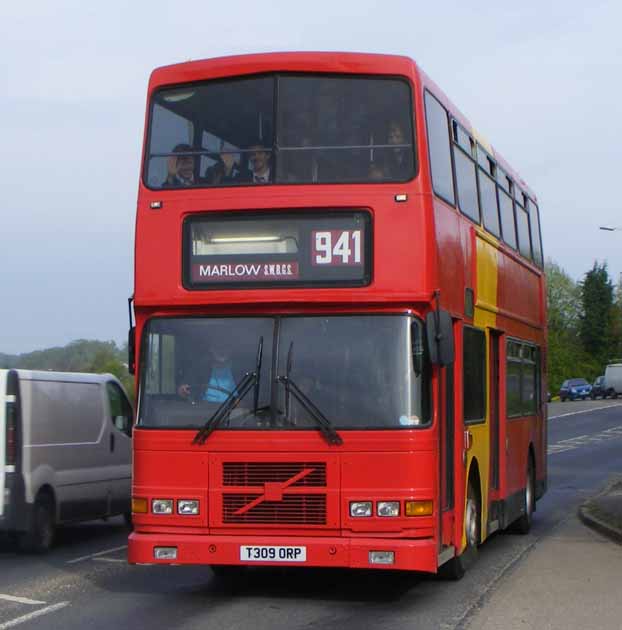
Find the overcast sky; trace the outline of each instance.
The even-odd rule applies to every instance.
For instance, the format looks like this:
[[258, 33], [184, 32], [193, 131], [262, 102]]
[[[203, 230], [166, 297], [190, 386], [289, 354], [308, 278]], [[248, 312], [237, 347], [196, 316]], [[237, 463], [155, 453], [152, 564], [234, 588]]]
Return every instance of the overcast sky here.
[[615, 282], [622, 271], [622, 232], [602, 232], [599, 225], [622, 226], [620, 194], [622, 159], [622, 2], [614, 1], [435, 2], [350, 0], [270, 1], [105, 2], [21, 0], [0, 7], [0, 208], [2, 218], [0, 232], [0, 352], [19, 353], [66, 343], [79, 338], [124, 341], [127, 327], [127, 299], [133, 288], [133, 230], [147, 82], [152, 68], [176, 62], [240, 53], [295, 50], [333, 50], [396, 53], [413, 57], [539, 195], [545, 253], [578, 281], [596, 260], [606, 261]]

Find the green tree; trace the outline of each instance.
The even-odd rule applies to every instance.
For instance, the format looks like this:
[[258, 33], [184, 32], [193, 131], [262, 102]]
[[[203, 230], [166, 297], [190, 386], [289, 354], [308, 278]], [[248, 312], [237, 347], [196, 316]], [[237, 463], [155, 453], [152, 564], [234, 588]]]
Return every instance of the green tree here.
[[545, 264], [545, 269], [547, 285], [548, 331], [548, 356], [547, 365], [549, 390], [553, 393], [557, 392], [561, 384], [565, 379], [581, 375], [582, 366], [587, 360], [582, 349], [579, 333], [579, 325], [582, 317], [580, 287], [561, 267], [549, 259]]
[[612, 308], [612, 328], [611, 332], [612, 340], [610, 358], [611, 361], [622, 362], [622, 273], [614, 291], [614, 302]]
[[583, 348], [588, 355], [597, 363], [604, 365], [608, 362], [612, 348], [614, 315], [613, 286], [608, 274], [606, 262], [601, 264], [595, 262], [592, 269], [586, 273], [585, 277], [580, 286], [581, 290], [582, 313], [580, 319], [579, 332]]
[[559, 265], [548, 259], [545, 264], [545, 270], [547, 286], [548, 326], [550, 331], [565, 331], [573, 334], [577, 332], [582, 313], [580, 287]]

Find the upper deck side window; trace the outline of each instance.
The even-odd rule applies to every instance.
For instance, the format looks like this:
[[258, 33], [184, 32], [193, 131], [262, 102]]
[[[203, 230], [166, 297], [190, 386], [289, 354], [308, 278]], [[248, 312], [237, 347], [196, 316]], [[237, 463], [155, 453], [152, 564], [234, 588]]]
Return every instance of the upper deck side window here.
[[158, 90], [152, 99], [145, 169], [145, 183], [152, 188], [236, 186], [259, 184], [404, 182], [415, 176], [413, 109], [410, 86], [405, 79], [386, 77], [374, 78], [355, 76], [274, 74], [217, 80]]
[[458, 195], [458, 205], [461, 212], [474, 221], [480, 223], [480, 213], [478, 193], [476, 178], [475, 146], [473, 138], [453, 119], [452, 126], [454, 132], [452, 145], [455, 169], [456, 184]]
[[529, 216], [529, 220], [531, 232], [531, 238], [534, 260], [541, 268], [543, 265], [543, 255], [541, 239], [539, 212], [538, 207], [531, 199], [527, 198], [526, 201], [526, 205]]
[[491, 156], [477, 143], [478, 182], [483, 224], [486, 230], [498, 238], [501, 236], [497, 194], [494, 176], [496, 166]]
[[424, 97], [425, 105], [428, 147], [430, 165], [433, 189], [436, 195], [453, 205], [455, 204], [455, 195], [453, 178], [448, 117], [446, 109], [430, 92], [426, 91]]

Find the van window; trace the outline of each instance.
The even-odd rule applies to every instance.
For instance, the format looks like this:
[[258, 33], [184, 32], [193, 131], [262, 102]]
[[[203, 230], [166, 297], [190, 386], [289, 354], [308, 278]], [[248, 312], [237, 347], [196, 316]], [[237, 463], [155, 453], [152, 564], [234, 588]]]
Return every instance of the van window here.
[[61, 444], [79, 444], [96, 443], [102, 429], [103, 420], [101, 390], [99, 384], [95, 383], [44, 381], [30, 381], [30, 389], [32, 398], [31, 409], [33, 421], [31, 429], [31, 444], [36, 445]]
[[106, 384], [110, 408], [111, 421], [116, 428], [121, 431], [129, 434], [132, 425], [133, 415], [132, 407], [120, 387], [115, 382], [109, 382]]

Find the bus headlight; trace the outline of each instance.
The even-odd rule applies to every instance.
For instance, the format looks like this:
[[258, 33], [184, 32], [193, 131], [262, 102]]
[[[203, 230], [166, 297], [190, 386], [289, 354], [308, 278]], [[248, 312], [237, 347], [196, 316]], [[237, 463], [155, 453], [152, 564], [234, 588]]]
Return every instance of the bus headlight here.
[[350, 503], [350, 517], [368, 517], [372, 516], [372, 501], [355, 501]]
[[169, 515], [173, 513], [173, 499], [152, 499], [152, 513], [156, 514], [165, 515]]
[[177, 510], [178, 514], [183, 515], [199, 515], [199, 500], [188, 500], [180, 499], [177, 504]]
[[400, 505], [399, 501], [383, 501], [377, 503], [377, 516], [382, 517], [396, 517], [400, 515]]

